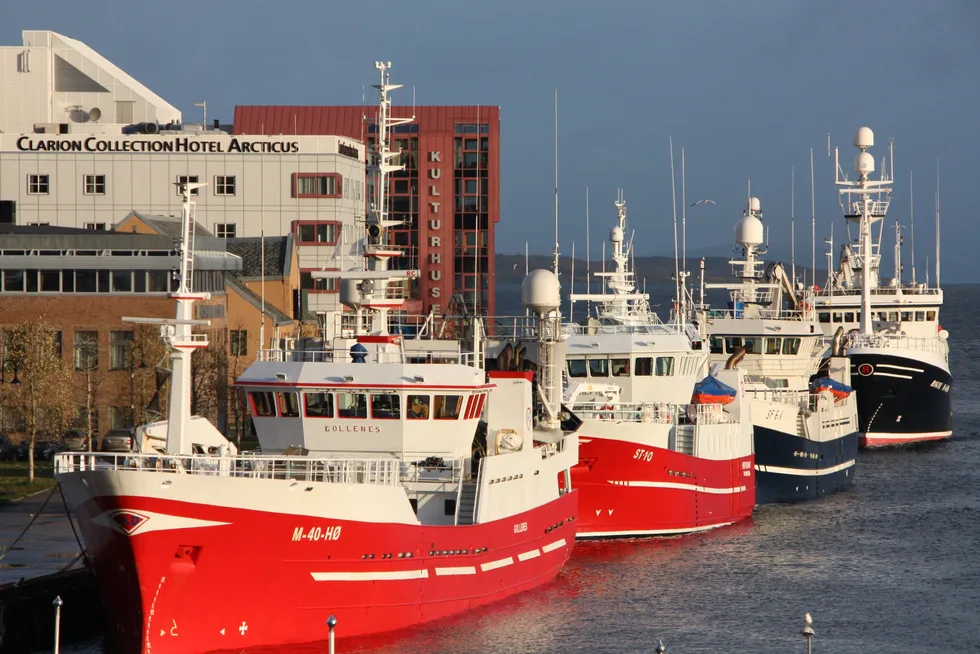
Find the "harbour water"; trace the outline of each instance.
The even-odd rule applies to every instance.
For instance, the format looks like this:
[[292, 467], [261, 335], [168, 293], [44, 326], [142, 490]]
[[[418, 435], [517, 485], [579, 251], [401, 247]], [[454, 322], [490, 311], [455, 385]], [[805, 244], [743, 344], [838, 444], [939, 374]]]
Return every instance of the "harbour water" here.
[[[801, 634], [804, 612], [812, 613], [816, 635], [813, 652], [898, 654], [910, 651], [954, 653], [980, 651], [980, 410], [980, 342], [974, 330], [980, 322], [980, 285], [947, 286], [942, 324], [951, 334], [951, 361], [954, 378], [954, 438], [948, 442], [920, 448], [860, 453], [854, 489], [803, 505], [759, 507], [751, 519], [733, 527], [682, 538], [578, 543], [569, 564], [554, 584], [461, 616], [371, 640], [338, 643], [338, 652], [463, 654], [491, 652], [552, 653], [653, 652], [659, 638], [671, 653], [717, 652], [780, 653], [807, 651]], [[81, 646], [61, 647], [68, 654], [110, 654], [98, 640]], [[502, 311], [518, 307], [519, 289], [498, 289]], [[326, 645], [248, 652], [322, 653]], [[662, 313], [669, 295], [652, 293], [656, 310]], [[230, 639], [229, 651], [240, 651]]]

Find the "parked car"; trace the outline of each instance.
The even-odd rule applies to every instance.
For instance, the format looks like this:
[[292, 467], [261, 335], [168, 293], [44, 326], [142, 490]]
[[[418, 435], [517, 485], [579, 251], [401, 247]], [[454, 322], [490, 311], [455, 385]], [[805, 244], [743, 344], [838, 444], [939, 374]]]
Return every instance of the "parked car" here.
[[101, 446], [101, 450], [105, 452], [129, 452], [132, 448], [132, 430], [126, 429], [113, 429], [106, 433], [102, 440]]
[[79, 429], [71, 429], [66, 432], [64, 436], [64, 443], [68, 451], [77, 452], [88, 451], [88, 437], [86, 431]]
[[15, 461], [18, 457], [18, 446], [14, 445], [6, 433], [0, 432], [0, 460], [9, 461]]
[[[58, 452], [63, 450], [64, 446], [60, 443], [52, 441], [45, 441], [37, 440], [34, 445], [34, 461], [47, 461], [53, 459], [53, 455]], [[17, 449], [17, 459], [24, 461], [28, 460], [28, 454], [30, 450], [29, 444], [29, 440], [25, 438], [20, 444]]]

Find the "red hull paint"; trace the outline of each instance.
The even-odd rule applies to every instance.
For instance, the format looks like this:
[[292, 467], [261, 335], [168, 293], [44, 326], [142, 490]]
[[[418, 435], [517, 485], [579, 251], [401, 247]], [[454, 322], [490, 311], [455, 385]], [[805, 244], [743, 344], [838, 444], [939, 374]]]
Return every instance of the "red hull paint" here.
[[928, 435], [911, 433], [906, 436], [890, 436], [874, 434], [861, 434], [859, 437], [859, 447], [864, 448], [887, 447], [905, 445], [910, 445], [922, 443], [927, 443], [948, 440], [953, 436], [951, 431]]
[[[483, 525], [434, 527], [342, 521], [220, 507], [145, 497], [99, 497], [79, 507], [80, 525], [110, 619], [109, 631], [116, 653], [195, 654], [228, 650], [242, 652], [254, 648], [322, 641], [327, 637], [326, 619], [332, 614], [338, 619], [337, 639], [401, 629], [489, 603], [553, 580], [568, 559], [575, 535], [578, 493], [572, 492], [534, 510]], [[98, 523], [112, 515], [125, 529], [134, 515], [148, 515], [147, 529], [160, 515], [228, 523], [224, 525], [143, 531], [139, 526], [129, 535]], [[298, 526], [307, 534], [319, 527], [320, 541], [292, 540]]]
[[673, 451], [629, 442], [583, 435], [580, 441], [580, 463], [572, 469], [572, 485], [580, 494], [578, 538], [682, 534], [730, 524], [750, 516], [755, 504], [755, 482], [754, 455], [723, 460], [713, 460], [698, 458]]

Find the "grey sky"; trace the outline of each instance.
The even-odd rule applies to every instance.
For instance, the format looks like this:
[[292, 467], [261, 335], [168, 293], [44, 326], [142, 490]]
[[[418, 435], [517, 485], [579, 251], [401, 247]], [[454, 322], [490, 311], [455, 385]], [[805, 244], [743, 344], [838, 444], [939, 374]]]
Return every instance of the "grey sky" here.
[[[838, 243], [842, 228], [825, 142], [829, 131], [848, 171], [853, 160], [852, 133], [863, 123], [875, 130], [878, 159], [887, 152], [888, 137], [895, 137], [897, 189], [890, 216], [908, 223], [908, 170], [915, 171], [917, 264], [922, 278], [926, 254], [934, 255], [933, 193], [937, 157], [942, 169], [944, 281], [980, 281], [972, 262], [980, 233], [974, 214], [980, 67], [980, 3], [973, 0], [803, 1], [782, 0], [585, 2], [581, 0], [344, 2], [174, 1], [150, 4], [110, 0], [95, 4], [49, 0], [35, 3], [4, 3], [0, 36], [5, 45], [20, 43], [20, 29], [50, 29], [81, 39], [181, 109], [189, 121], [200, 117], [192, 103], [207, 99], [209, 115], [230, 122], [235, 104], [359, 104], [362, 86], [375, 82], [374, 60], [392, 60], [394, 81], [410, 86], [395, 95], [395, 103], [409, 104], [414, 83], [419, 104], [496, 104], [502, 106], [502, 213], [497, 250], [505, 252], [552, 250], [554, 186], [553, 93], [559, 87], [561, 250], [567, 255], [575, 239], [577, 256], [585, 250], [585, 186], [590, 187], [594, 259], [613, 219], [614, 189], [624, 187], [640, 255], [673, 251], [668, 136], [673, 135], [680, 193], [680, 146], [686, 148], [688, 203], [707, 197], [719, 203], [688, 210], [690, 251], [728, 244], [745, 202], [747, 179], [761, 200], [775, 251], [789, 252], [790, 167], [797, 167], [797, 260], [810, 260], [809, 149], [815, 148], [818, 260], [833, 220]], [[886, 238], [885, 261], [890, 275], [892, 239]]]

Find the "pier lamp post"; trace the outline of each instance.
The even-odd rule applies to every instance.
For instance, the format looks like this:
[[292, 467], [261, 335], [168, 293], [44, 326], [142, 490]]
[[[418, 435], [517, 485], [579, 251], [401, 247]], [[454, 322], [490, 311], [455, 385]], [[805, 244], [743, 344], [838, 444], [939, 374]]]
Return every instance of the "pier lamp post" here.
[[335, 654], [335, 639], [334, 630], [337, 623], [337, 620], [334, 615], [331, 614], [327, 620], [327, 624], [329, 629], [328, 652], [330, 654]]
[[812, 618], [808, 611], [804, 617], [805, 621], [805, 625], [801, 633], [807, 640], [807, 653], [812, 654], [812, 640], [815, 635], [815, 631], [812, 627]]
[[[130, 399], [131, 421], [131, 427], [136, 427], [135, 397], [135, 373], [136, 369], [143, 369], [147, 368], [144, 358], [144, 348], [140, 345], [136, 344], [130, 346], [129, 359], [130, 383]], [[136, 365], [136, 353], [139, 352], [139, 366]]]
[[54, 654], [59, 654], [60, 646], [60, 616], [61, 608], [63, 605], [63, 600], [58, 596], [54, 599], [52, 604], [55, 610], [54, 641], [54, 645], [53, 650]]

